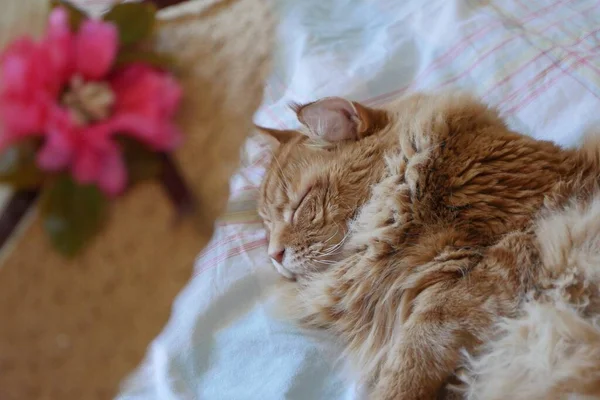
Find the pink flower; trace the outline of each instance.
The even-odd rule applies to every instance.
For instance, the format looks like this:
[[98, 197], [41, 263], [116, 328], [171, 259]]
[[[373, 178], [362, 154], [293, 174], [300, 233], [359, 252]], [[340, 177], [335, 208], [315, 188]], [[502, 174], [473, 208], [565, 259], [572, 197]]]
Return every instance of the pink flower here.
[[47, 139], [39, 155], [38, 161], [41, 167], [47, 170], [61, 170], [70, 164], [76, 180], [82, 183], [97, 183], [107, 194], [118, 194], [126, 187], [126, 173], [120, 150], [113, 139], [116, 134], [132, 136], [157, 151], [168, 151], [174, 149], [180, 139], [180, 133], [171, 121], [181, 96], [181, 90], [174, 80], [166, 74], [140, 64], [134, 64], [123, 69], [114, 74], [109, 82], [115, 97], [112, 116], [95, 124], [83, 126], [78, 125], [70, 114], [59, 106], [53, 110], [47, 132]]
[[126, 168], [121, 151], [115, 139], [116, 134], [132, 136], [156, 151], [170, 151], [180, 142], [180, 134], [172, 121], [181, 97], [181, 88], [168, 74], [138, 63], [113, 72], [113, 65], [118, 49], [118, 32], [113, 24], [95, 20], [85, 20], [76, 33], [71, 32], [66, 11], [57, 7], [50, 15], [46, 36], [37, 44], [28, 37], [14, 42], [0, 58], [0, 115], [3, 125], [0, 135], [0, 151], [26, 137], [41, 136], [44, 140], [37, 159], [39, 167], [48, 171], [70, 170], [75, 180], [81, 183], [96, 184], [109, 195], [117, 195], [125, 189], [127, 182]]
[[145, 143], [155, 150], [167, 151], [172, 150], [181, 142], [181, 136], [179, 131], [172, 121], [179, 104], [182, 93], [181, 89], [177, 82], [167, 74], [159, 72], [145, 65], [139, 64], [134, 64], [115, 73], [110, 82], [116, 97], [114, 112], [111, 122], [113, 132], [124, 132]]

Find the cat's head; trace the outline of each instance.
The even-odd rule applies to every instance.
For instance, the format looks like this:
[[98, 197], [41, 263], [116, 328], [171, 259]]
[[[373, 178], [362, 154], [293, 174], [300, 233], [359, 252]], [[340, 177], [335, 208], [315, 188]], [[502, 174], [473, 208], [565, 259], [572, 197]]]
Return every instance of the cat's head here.
[[265, 133], [275, 138], [279, 143], [261, 186], [258, 211], [265, 224], [269, 238], [268, 253], [278, 271], [290, 279], [297, 275], [326, 268], [334, 260], [339, 257], [348, 231], [348, 226], [358, 208], [366, 199], [372, 185], [383, 172], [383, 153], [386, 147], [386, 133], [389, 123], [389, 115], [386, 111], [374, 109], [340, 98], [326, 98], [313, 103], [294, 106], [298, 119], [304, 125], [301, 130], [278, 130], [259, 128]]

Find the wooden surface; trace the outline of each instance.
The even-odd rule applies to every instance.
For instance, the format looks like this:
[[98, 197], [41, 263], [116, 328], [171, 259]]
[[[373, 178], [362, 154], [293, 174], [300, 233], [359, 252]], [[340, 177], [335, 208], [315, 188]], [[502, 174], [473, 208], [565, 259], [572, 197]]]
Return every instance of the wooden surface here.
[[[186, 134], [186, 142], [176, 156], [184, 174], [198, 195], [201, 210], [200, 219], [175, 225], [173, 211], [160, 186], [154, 183], [140, 186], [114, 203], [108, 229], [77, 259], [68, 262], [51, 249], [35, 214], [0, 265], [0, 399], [108, 399], [115, 394], [118, 384], [142, 359], [148, 344], [160, 331], [168, 319], [173, 299], [190, 277], [194, 259], [210, 238], [215, 219], [223, 210], [228, 194], [228, 179], [238, 163], [240, 145], [252, 128], [252, 115], [261, 102], [263, 82], [268, 71], [273, 23], [264, 0], [205, 0], [162, 10], [157, 46], [176, 55], [186, 94], [180, 120]], [[3, 0], [4, 9], [0, 16], [0, 43], [26, 30], [43, 26], [45, 2], [40, 0]]]

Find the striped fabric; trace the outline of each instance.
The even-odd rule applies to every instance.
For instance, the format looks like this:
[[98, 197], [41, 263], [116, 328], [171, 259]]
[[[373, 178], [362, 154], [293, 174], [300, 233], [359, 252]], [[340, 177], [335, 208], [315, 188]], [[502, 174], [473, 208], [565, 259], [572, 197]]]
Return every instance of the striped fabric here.
[[[409, 92], [418, 90], [457, 89], [474, 93], [498, 108], [515, 130], [567, 146], [576, 145], [583, 134], [600, 126], [600, 2], [596, 0], [348, 0], [275, 0], [275, 6], [282, 19], [278, 34], [279, 43], [274, 70], [267, 84], [265, 101], [256, 117], [257, 124], [274, 127], [293, 127], [297, 122], [287, 106], [292, 101], [303, 102], [330, 95], [341, 95], [376, 106]], [[337, 378], [335, 364], [328, 361], [316, 344], [293, 329], [271, 319], [264, 305], [264, 299], [277, 278], [267, 258], [265, 233], [256, 212], [257, 189], [271, 156], [269, 148], [261, 137], [252, 137], [243, 149], [243, 164], [231, 181], [231, 197], [227, 212], [219, 221], [213, 240], [198, 258], [194, 277], [175, 303], [171, 321], [149, 350], [147, 362], [123, 392], [122, 398], [133, 399], [355, 399], [359, 396]], [[103, 0], [79, 0], [91, 5]]]

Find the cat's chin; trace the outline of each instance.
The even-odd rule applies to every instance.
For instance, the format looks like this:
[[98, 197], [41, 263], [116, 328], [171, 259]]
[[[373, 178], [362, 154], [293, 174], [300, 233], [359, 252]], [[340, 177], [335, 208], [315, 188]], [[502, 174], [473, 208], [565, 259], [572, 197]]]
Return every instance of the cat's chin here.
[[280, 263], [277, 260], [271, 259], [271, 261], [278, 273], [288, 280], [296, 280], [296, 275], [290, 271], [288, 270]]

